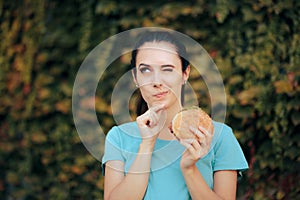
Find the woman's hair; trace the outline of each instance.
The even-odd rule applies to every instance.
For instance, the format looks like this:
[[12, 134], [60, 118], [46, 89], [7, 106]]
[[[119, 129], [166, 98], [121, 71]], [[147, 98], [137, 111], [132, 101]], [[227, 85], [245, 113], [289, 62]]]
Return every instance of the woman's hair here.
[[[166, 42], [172, 44], [175, 48], [178, 55], [181, 61], [182, 68], [182, 72], [184, 72], [187, 68], [189, 64], [189, 62], [187, 59], [188, 55], [185, 47], [172, 33], [165, 31], [148, 31], [150, 32], [143, 33], [135, 45], [133, 50], [132, 52], [131, 63], [131, 67], [134, 71], [135, 76], [136, 74], [136, 59], [138, 52], [139, 48], [148, 42]], [[136, 110], [137, 117], [147, 111], [148, 107], [147, 104], [140, 93], [139, 94]], [[183, 105], [184, 99], [184, 86], [183, 84], [181, 95], [181, 102]]]

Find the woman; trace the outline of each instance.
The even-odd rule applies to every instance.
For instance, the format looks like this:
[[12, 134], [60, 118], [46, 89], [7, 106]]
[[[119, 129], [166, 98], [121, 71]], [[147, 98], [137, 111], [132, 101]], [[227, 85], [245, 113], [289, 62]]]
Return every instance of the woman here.
[[[132, 55], [133, 77], [136, 84], [140, 91], [144, 105], [140, 103], [136, 121], [113, 127], [107, 135], [104, 156], [102, 162], [105, 170], [104, 199], [191, 199], [235, 199], [238, 173], [248, 168], [244, 155], [230, 127], [218, 122], [213, 122], [214, 130], [206, 130], [201, 127], [191, 127], [190, 131], [199, 139], [179, 141], [171, 134], [168, 128], [173, 118], [182, 108], [182, 89], [188, 79], [190, 71], [189, 63], [186, 59], [186, 49], [170, 32], [146, 32], [137, 43]], [[214, 132], [221, 132], [220, 137], [214, 137]], [[211, 146], [212, 141], [216, 144]]]

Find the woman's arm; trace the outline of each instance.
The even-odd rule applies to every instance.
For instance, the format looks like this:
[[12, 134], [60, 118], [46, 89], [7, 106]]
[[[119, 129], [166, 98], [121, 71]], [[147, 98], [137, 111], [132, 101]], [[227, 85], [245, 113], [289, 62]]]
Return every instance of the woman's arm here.
[[214, 187], [213, 189], [216, 194], [224, 199], [236, 199], [237, 181], [237, 176], [238, 178], [237, 171], [235, 170], [223, 170], [221, 171], [216, 171], [214, 174]]
[[149, 175], [151, 163], [152, 153], [160, 130], [164, 121], [161, 116], [163, 112], [164, 105], [158, 105], [153, 107], [146, 112], [142, 115], [137, 118], [137, 122], [140, 132], [142, 139], [140, 146], [135, 159], [130, 168], [128, 173], [124, 176], [124, 163], [119, 161], [110, 161], [106, 163], [105, 171], [104, 196], [104, 200], [113, 199], [128, 199], [132, 200], [137, 199], [142, 199], [144, 196], [148, 185]]
[[104, 194], [104, 200], [113, 199], [143, 199], [148, 183], [150, 167], [151, 159], [153, 148], [154, 147], [148, 144], [141, 143], [140, 147], [135, 160], [126, 176], [124, 174], [124, 163], [120, 161], [108, 161], [105, 166], [105, 171]]
[[232, 171], [228, 170], [224, 171], [218, 171], [214, 173], [214, 187], [212, 191], [206, 183], [200, 172], [197, 168], [196, 166], [195, 166], [185, 170], [182, 170], [188, 189], [193, 200], [201, 199], [205, 199], [210, 200], [210, 199], [215, 200], [221, 199], [232, 200], [236, 199], [236, 192], [237, 176], [237, 172], [232, 170]]
[[187, 141], [180, 141], [187, 149], [182, 156], [181, 160], [180, 165], [184, 178], [192, 199], [214, 199], [212, 200], [221, 199], [235, 199], [236, 197], [237, 171], [231, 170], [218, 171], [214, 173], [214, 185], [213, 190], [208, 186], [202, 175], [196, 166], [196, 162], [208, 153], [210, 146], [213, 134], [212, 130], [208, 131], [201, 127], [197, 129], [191, 127], [191, 131], [199, 138], [197, 140]]

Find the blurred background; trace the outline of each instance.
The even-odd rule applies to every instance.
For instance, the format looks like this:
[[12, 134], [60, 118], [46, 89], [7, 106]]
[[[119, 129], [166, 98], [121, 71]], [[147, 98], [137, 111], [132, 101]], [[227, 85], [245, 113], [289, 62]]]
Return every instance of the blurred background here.
[[[184, 1], [158, 0], [134, 0], [130, 1], [114, 0], [37, 0], [0, 0], [0, 184], [0, 199], [102, 199], [103, 191], [103, 177], [101, 173], [101, 163], [86, 150], [78, 135], [74, 124], [72, 112], [72, 91], [76, 74], [81, 64], [90, 51], [107, 38], [121, 32], [134, 28], [154, 26], [172, 29], [188, 35], [201, 44], [207, 51], [218, 67], [224, 82], [227, 96], [227, 114], [225, 122], [231, 126], [243, 149], [250, 167], [238, 184], [238, 199], [300, 199], [300, 108], [300, 1], [244, 0], [240, 1], [228, 0], [188, 0]], [[105, 133], [115, 124], [112, 115], [110, 98], [112, 89], [117, 79], [128, 70], [128, 59], [117, 59], [102, 79], [106, 84], [97, 93], [95, 106], [98, 119], [101, 123]], [[193, 84], [202, 77], [194, 75], [190, 79], [190, 83], [200, 96], [200, 106], [208, 110], [209, 99], [204, 84]], [[88, 100], [78, 103], [82, 106], [90, 106]]]

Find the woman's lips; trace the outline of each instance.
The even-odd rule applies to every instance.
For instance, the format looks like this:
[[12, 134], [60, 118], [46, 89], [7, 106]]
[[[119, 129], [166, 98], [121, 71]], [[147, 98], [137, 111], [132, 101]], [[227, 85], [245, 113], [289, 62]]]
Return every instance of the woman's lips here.
[[159, 98], [163, 97], [168, 94], [168, 91], [163, 92], [157, 93], [153, 95], [154, 97]]

